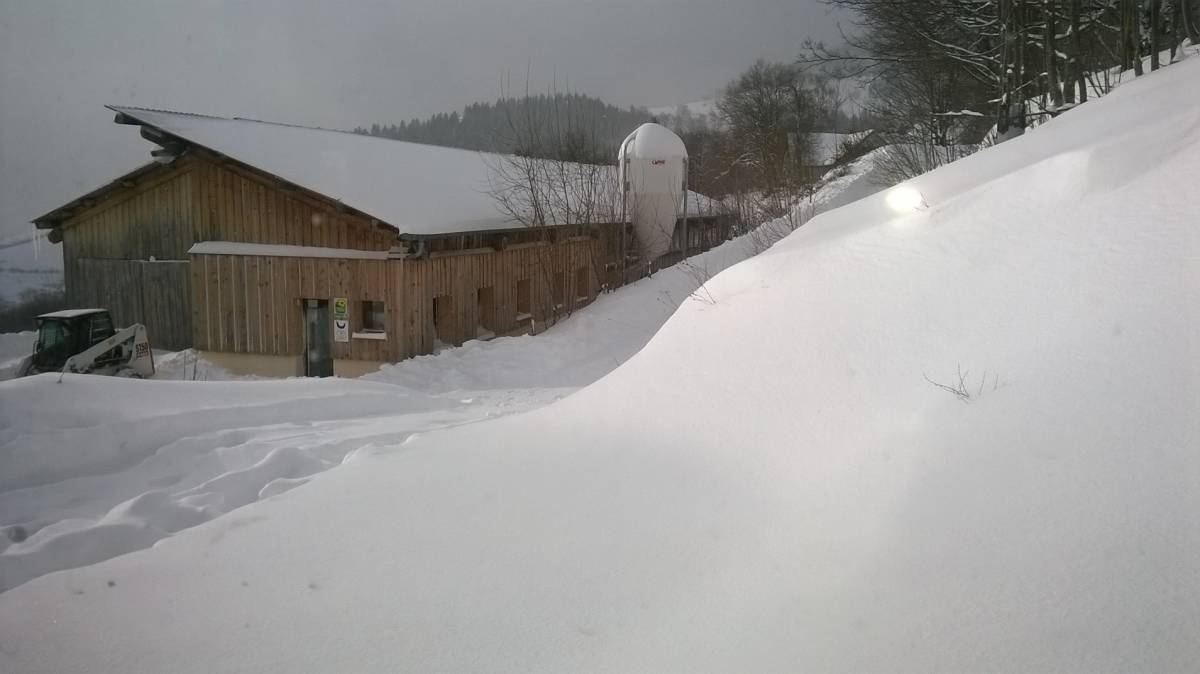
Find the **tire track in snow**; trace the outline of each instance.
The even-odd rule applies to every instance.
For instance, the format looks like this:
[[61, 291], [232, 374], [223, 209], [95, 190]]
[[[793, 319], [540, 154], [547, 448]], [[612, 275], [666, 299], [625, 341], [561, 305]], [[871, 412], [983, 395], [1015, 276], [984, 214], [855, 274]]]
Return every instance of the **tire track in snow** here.
[[465, 399], [460, 395], [446, 400], [455, 406], [411, 413], [228, 429], [182, 437], [160, 447], [137, 464], [116, 472], [82, 476], [58, 482], [0, 493], [0, 528], [9, 535], [0, 538], [0, 593], [50, 572], [81, 567], [152, 546], [155, 542], [258, 501], [282, 494], [345, 462], [361, 451], [392, 451], [413, 434], [472, 423], [531, 409], [563, 396], [563, 390], [551, 390], [542, 395], [525, 391], [479, 393]]

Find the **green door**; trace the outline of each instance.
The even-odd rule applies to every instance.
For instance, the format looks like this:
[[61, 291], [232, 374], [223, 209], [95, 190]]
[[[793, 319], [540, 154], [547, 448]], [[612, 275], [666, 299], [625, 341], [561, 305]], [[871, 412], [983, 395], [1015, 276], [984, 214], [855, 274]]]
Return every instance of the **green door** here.
[[328, 300], [306, 299], [304, 303], [306, 334], [306, 376], [317, 377], [326, 377], [333, 376], [333, 367], [331, 351], [331, 329]]

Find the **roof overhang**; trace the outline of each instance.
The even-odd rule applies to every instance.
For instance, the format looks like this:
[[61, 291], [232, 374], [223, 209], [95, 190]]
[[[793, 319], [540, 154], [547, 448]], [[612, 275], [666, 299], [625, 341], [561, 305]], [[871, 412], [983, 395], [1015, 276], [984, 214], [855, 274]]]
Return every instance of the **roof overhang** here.
[[[292, 190], [328, 203], [330, 198], [293, 183], [275, 174], [226, 156], [215, 150], [168, 133], [160, 128], [137, 118], [136, 111], [109, 105], [105, 105], [115, 113], [114, 122], [122, 125], [141, 126], [140, 135], [145, 139], [160, 146], [151, 152], [155, 160], [137, 168], [83, 195], [32, 220], [37, 229], [54, 229], [80, 211], [91, 207], [120, 190], [134, 187], [139, 179], [164, 166], [168, 166], [193, 147], [200, 148], [220, 158], [246, 167], [259, 174], [267, 176]], [[399, 233], [398, 228], [375, 217], [339, 202], [335, 202], [338, 210], [369, 220], [377, 227]]]
[[[291, 189], [327, 203], [333, 203], [339, 212], [345, 212], [368, 220], [378, 227], [395, 232], [399, 232], [398, 228], [370, 214], [290, 181], [259, 166], [252, 165], [226, 155], [215, 149], [189, 139], [174, 135], [146, 121], [138, 115], [140, 109], [110, 105], [104, 106], [115, 113], [114, 123], [140, 126], [142, 137], [160, 146], [160, 150], [152, 151], [152, 155], [160, 159], [164, 157], [172, 158], [181, 154], [191, 147], [201, 148], [206, 151], [225, 160], [244, 166], [259, 174], [267, 176]], [[173, 113], [202, 117], [207, 116], [191, 113]], [[165, 111], [146, 110], [150, 112], [167, 112]]]
[[[546, 231], [555, 231], [569, 228], [588, 227], [615, 227], [620, 225], [620, 221], [598, 221], [589, 223], [576, 223], [534, 226], [517, 226], [502, 228], [493, 228], [422, 234], [413, 234], [401, 232], [397, 237], [402, 241], [414, 241], [442, 239], [465, 236], [504, 234], [516, 232], [525, 232], [537, 230]], [[691, 215], [686, 218], [690, 222], [714, 221], [726, 216], [719, 214], [709, 215]], [[677, 222], [681, 222], [683, 218], [677, 218]]]
[[52, 229], [79, 211], [91, 207], [114, 192], [135, 186], [136, 182], [150, 173], [162, 167], [161, 163], [154, 161], [141, 166], [47, 213], [36, 218], [32, 221], [38, 229]]

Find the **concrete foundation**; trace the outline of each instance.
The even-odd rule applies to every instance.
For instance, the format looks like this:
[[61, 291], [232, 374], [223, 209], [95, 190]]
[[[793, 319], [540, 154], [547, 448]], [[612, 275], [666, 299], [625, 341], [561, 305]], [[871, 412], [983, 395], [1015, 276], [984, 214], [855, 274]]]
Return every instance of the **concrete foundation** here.
[[[242, 354], [226, 352], [200, 351], [199, 355], [214, 365], [235, 374], [280, 378], [299, 376], [304, 376], [304, 360], [299, 356], [275, 356], [256, 354]], [[372, 361], [334, 359], [334, 376], [350, 378], [357, 377], [377, 370], [385, 363]]]

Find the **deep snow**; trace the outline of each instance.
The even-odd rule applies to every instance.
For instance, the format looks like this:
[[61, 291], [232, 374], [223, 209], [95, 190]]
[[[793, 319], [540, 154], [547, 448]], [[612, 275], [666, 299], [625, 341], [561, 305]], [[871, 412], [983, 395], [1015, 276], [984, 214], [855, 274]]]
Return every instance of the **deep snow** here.
[[[636, 355], [597, 382], [553, 404], [529, 412], [384, 443], [296, 488], [102, 564], [41, 577], [0, 596], [0, 663], [19, 671], [780, 671], [1193, 671], [1200, 662], [1200, 454], [1200, 235], [1190, 199], [1200, 181], [1200, 58], [1136, 80], [1027, 134], [911, 181], [930, 207], [899, 217], [876, 195], [820, 216], [774, 247], [710, 280], [705, 301], [687, 301]], [[962, 370], [967, 403], [931, 382], [955, 386]], [[133, 517], [143, 504], [131, 504], [116, 517]]]

